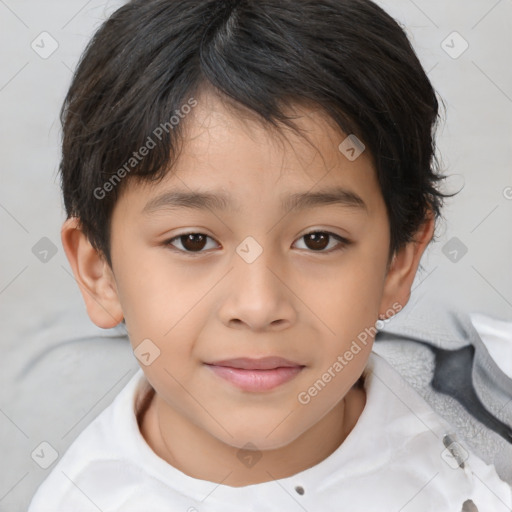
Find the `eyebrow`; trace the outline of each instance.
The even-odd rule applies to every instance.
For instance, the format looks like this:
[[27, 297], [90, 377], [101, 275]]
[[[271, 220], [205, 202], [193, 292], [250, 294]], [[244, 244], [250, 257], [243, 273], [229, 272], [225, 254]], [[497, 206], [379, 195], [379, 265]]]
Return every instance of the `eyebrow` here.
[[[164, 193], [150, 200], [142, 210], [142, 214], [151, 214], [163, 210], [174, 210], [182, 208], [201, 210], [207, 209], [216, 210], [235, 210], [234, 205], [229, 195], [222, 191], [216, 192], [182, 191], [177, 190]], [[367, 205], [359, 195], [352, 191], [341, 187], [332, 188], [314, 192], [294, 193], [281, 198], [281, 209], [286, 210], [294, 209], [301, 210], [318, 206], [335, 205], [367, 211]]]

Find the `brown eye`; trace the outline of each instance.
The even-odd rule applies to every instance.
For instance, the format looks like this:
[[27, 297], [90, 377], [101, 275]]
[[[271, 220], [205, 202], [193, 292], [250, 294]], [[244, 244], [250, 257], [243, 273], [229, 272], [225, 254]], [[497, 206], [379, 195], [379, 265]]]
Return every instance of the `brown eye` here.
[[313, 233], [304, 236], [305, 242], [308, 247], [313, 250], [321, 250], [325, 249], [328, 245], [330, 235], [323, 233]]
[[186, 235], [183, 235], [179, 238], [184, 248], [189, 251], [201, 251], [206, 244], [206, 237], [201, 234], [190, 234]]
[[351, 243], [349, 241], [335, 234], [327, 232], [315, 231], [317, 232], [311, 232], [302, 236], [299, 240], [304, 240], [305, 249], [309, 249], [311, 251], [328, 253], [335, 250], [343, 248]]
[[188, 234], [180, 235], [165, 242], [165, 244], [171, 246], [177, 250], [183, 252], [193, 253], [197, 253], [204, 252], [203, 250], [206, 246], [210, 237], [204, 234], [200, 233], [190, 233]]

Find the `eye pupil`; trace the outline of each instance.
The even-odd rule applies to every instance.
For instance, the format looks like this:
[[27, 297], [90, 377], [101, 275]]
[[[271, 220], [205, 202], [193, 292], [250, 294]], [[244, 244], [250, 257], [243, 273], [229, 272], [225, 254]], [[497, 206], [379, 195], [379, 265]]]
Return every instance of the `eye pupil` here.
[[330, 235], [323, 233], [312, 233], [305, 236], [306, 241], [306, 245], [311, 249], [316, 250], [321, 250], [328, 246], [328, 240]]
[[181, 242], [184, 248], [189, 251], [193, 252], [202, 250], [206, 244], [206, 239], [207, 237], [201, 234], [187, 234], [189, 235], [184, 235], [179, 238], [181, 238]]

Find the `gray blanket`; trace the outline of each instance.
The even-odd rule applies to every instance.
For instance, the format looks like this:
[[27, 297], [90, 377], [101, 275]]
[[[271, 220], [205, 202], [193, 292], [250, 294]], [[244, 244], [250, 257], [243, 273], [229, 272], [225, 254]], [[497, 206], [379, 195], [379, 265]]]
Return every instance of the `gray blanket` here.
[[430, 405], [437, 413], [453, 426], [454, 432], [472, 451], [488, 464], [493, 463], [500, 478], [512, 485], [512, 381], [495, 363], [472, 323], [469, 314], [458, 310], [451, 305], [430, 301], [421, 300], [407, 306], [397, 315], [385, 324], [376, 336], [374, 351], [386, 359], [402, 376]]

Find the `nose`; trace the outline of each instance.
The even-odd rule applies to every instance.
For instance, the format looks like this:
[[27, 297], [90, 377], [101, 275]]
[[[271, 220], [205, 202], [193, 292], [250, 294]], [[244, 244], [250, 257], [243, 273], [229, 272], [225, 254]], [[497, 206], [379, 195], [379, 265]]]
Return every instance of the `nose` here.
[[283, 330], [289, 327], [295, 322], [297, 314], [293, 302], [294, 297], [292, 284], [287, 282], [276, 262], [268, 252], [264, 251], [253, 263], [248, 263], [236, 254], [233, 261], [234, 268], [228, 275], [223, 292], [223, 300], [219, 309], [219, 314], [222, 322], [230, 328], [245, 329], [256, 331], [276, 331]]

